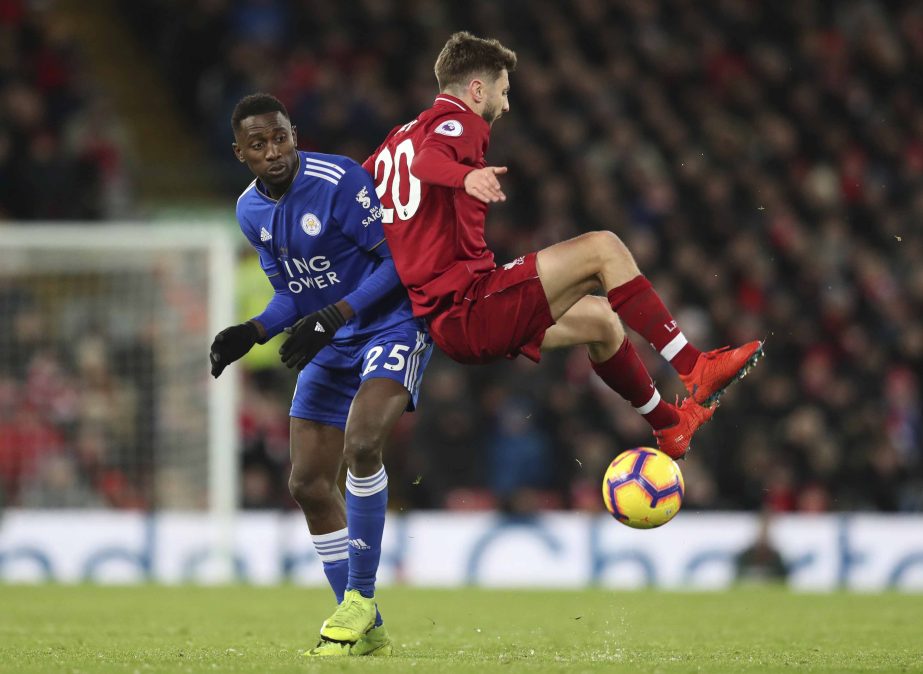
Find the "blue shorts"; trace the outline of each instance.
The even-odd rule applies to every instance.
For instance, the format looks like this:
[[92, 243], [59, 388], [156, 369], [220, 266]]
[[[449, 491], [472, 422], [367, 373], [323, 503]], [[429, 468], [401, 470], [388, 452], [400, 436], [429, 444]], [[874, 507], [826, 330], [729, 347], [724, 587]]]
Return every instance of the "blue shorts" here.
[[422, 376], [432, 354], [432, 340], [419, 321], [409, 321], [375, 335], [366, 342], [352, 345], [329, 344], [299, 373], [289, 416], [310, 420], [345, 429], [350, 406], [363, 381], [373, 378], [389, 378], [401, 383], [411, 396], [406, 410], [413, 411], [417, 404]]

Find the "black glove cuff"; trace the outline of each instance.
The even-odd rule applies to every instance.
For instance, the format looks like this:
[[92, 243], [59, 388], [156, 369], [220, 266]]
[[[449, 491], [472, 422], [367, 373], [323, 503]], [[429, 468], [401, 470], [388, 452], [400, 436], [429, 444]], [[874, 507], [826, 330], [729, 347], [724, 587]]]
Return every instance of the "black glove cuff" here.
[[268, 340], [261, 339], [260, 332], [256, 325], [252, 321], [247, 321], [243, 324], [249, 327], [251, 331], [251, 335], [254, 343], [259, 344], [263, 344]]
[[335, 305], [331, 304], [321, 309], [317, 312], [326, 325], [325, 327], [329, 328], [332, 333], [336, 331], [347, 322], [339, 310]]

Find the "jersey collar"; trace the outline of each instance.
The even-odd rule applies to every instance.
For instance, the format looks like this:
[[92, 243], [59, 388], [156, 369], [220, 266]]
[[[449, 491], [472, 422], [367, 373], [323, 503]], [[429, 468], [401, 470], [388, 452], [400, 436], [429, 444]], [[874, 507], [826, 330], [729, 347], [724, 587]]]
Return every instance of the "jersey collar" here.
[[434, 107], [437, 105], [444, 106], [450, 108], [456, 108], [468, 112], [473, 112], [473, 110], [462, 100], [454, 96], [445, 93], [441, 93], [434, 99]]
[[256, 179], [256, 190], [258, 194], [271, 203], [277, 204], [281, 201], [291, 192], [301, 176], [304, 162], [304, 156], [300, 150], [296, 150], [298, 157], [298, 162], [296, 166], [296, 171], [292, 181], [287, 190], [277, 200], [270, 196], [268, 190], [261, 180]]

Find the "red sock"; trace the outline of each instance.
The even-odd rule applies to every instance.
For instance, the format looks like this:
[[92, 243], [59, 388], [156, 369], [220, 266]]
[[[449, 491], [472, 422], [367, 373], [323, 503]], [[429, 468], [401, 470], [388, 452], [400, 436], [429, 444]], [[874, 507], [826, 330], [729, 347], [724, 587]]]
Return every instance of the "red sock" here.
[[626, 283], [609, 291], [608, 296], [610, 304], [624, 322], [648, 341], [671, 365], [679, 374], [689, 374], [701, 352], [687, 342], [686, 338], [646, 277], [639, 275]]
[[654, 385], [651, 377], [627, 336], [617, 351], [609, 360], [602, 363], [591, 362], [593, 369], [604, 383], [628, 401], [648, 422], [655, 431], [675, 425], [679, 419], [675, 408], [661, 399], [659, 392]]

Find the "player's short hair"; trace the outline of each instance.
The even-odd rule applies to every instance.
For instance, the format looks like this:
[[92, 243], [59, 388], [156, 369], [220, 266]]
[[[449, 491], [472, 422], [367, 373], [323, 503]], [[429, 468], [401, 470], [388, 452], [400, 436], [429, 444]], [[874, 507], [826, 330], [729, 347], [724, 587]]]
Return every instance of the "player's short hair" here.
[[290, 120], [290, 116], [284, 105], [280, 100], [268, 93], [254, 93], [246, 96], [239, 100], [232, 113], [231, 120], [232, 129], [235, 133], [240, 127], [241, 121], [247, 117], [274, 112], [280, 112], [285, 118]]
[[468, 32], [463, 31], [452, 34], [437, 58], [434, 69], [440, 91], [446, 91], [452, 87], [465, 87], [471, 78], [479, 74], [485, 74], [496, 80], [505, 68], [509, 73], [516, 69], [517, 59], [515, 52], [503, 46], [498, 40], [479, 38]]

